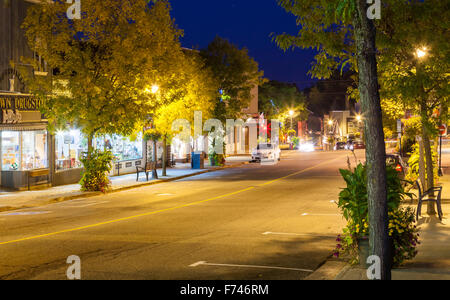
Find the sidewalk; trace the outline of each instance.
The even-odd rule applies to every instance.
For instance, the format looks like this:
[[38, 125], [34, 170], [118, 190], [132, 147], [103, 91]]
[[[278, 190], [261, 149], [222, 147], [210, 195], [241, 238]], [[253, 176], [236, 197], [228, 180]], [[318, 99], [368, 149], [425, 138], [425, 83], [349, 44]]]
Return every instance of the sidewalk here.
[[[439, 179], [443, 186], [442, 203], [442, 207], [444, 215], [442, 222], [435, 216], [430, 216], [426, 214], [426, 202], [423, 207], [422, 215], [417, 225], [420, 229], [420, 240], [421, 244], [418, 248], [419, 253], [414, 260], [406, 262], [405, 265], [398, 269], [392, 270], [392, 280], [450, 280], [450, 174], [447, 174]], [[358, 267], [351, 267], [345, 262], [330, 259], [307, 279], [314, 280], [367, 280], [366, 270]], [[411, 205], [415, 210], [417, 207], [417, 203]], [[413, 194], [417, 191], [412, 190]]]
[[[41, 206], [46, 204], [94, 196], [103, 194], [99, 192], [80, 192], [80, 184], [71, 184], [69, 185], [59, 186], [41, 190], [4, 192], [0, 192], [0, 212]], [[229, 157], [224, 167], [213, 167], [209, 166], [209, 162], [205, 161], [205, 169], [197, 170], [191, 169], [191, 164], [177, 164], [172, 168], [167, 168], [167, 176], [161, 176], [162, 169], [158, 169], [158, 180], [151, 179], [151, 173], [148, 183], [144, 173], [140, 173], [139, 181], [136, 181], [136, 173], [113, 177], [110, 178], [112, 183], [112, 192], [116, 192], [139, 187], [172, 181], [201, 174], [205, 173], [243, 165], [249, 161], [249, 157]]]

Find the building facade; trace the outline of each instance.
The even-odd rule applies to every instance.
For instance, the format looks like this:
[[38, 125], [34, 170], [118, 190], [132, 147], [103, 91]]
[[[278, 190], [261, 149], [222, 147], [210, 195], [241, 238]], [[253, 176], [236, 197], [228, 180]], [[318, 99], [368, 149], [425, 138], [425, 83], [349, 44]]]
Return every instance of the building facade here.
[[[0, 66], [0, 147], [1, 189], [27, 189], [31, 180], [31, 185], [43, 183], [54, 186], [75, 183], [81, 179], [83, 169], [79, 158], [87, 149], [87, 141], [79, 129], [73, 128], [51, 134], [48, 130], [48, 122], [40, 110], [43, 104], [27, 92], [25, 84], [15, 66], [24, 66], [21, 57], [34, 58], [38, 63], [38, 69], [33, 71], [35, 76], [50, 76], [51, 72], [43, 59], [29, 49], [23, 30], [20, 28], [25, 18], [28, 7], [38, 2], [31, 0], [14, 0], [10, 1], [0, 0]], [[134, 141], [126, 137], [114, 135], [100, 138], [95, 141], [95, 146], [100, 149], [106, 149], [112, 151], [116, 158], [113, 169], [110, 175], [124, 174], [136, 171], [136, 166], [143, 165], [146, 159], [146, 147], [141, 134]], [[45, 174], [36, 178], [30, 179], [32, 173]]]

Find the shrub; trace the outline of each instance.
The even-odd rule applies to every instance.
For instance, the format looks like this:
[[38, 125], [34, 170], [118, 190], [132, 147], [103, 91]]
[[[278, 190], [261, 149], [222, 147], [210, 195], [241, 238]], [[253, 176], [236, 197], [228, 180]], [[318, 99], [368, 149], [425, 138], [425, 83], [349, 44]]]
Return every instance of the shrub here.
[[[338, 206], [341, 210], [344, 217], [347, 221], [347, 225], [343, 230], [343, 234], [338, 236], [337, 240], [338, 244], [333, 254], [337, 257], [343, 254], [350, 255], [350, 261], [353, 265], [358, 262], [358, 239], [369, 236], [368, 200], [367, 193], [367, 178], [365, 165], [359, 164], [353, 171], [347, 170], [340, 170], [341, 174], [346, 182], [347, 187], [342, 190], [339, 196]], [[398, 266], [404, 261], [412, 258], [417, 254], [416, 247], [418, 243], [417, 229], [414, 225], [415, 220], [414, 213], [409, 209], [404, 209], [400, 208], [400, 204], [405, 197], [411, 197], [411, 194], [406, 193], [396, 170], [390, 166], [386, 166], [387, 178], [387, 194], [389, 217], [390, 227], [390, 234], [394, 249], [393, 258], [394, 266]]]
[[102, 152], [98, 150], [94, 150], [88, 153], [83, 157], [81, 159], [82, 164], [83, 162], [84, 169], [82, 178], [80, 182], [82, 192], [83, 191], [100, 191], [106, 193], [110, 188], [111, 183], [108, 177], [108, 173], [112, 170], [112, 162], [114, 158], [113, 154], [109, 151]]

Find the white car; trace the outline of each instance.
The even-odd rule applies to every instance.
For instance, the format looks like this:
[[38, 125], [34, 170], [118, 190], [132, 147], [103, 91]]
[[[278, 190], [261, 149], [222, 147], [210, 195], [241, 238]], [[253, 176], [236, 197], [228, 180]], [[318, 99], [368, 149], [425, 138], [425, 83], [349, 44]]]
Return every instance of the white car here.
[[257, 148], [252, 151], [252, 161], [258, 161], [267, 160], [280, 161], [281, 151], [278, 145], [276, 145], [269, 143], [262, 143], [257, 146]]

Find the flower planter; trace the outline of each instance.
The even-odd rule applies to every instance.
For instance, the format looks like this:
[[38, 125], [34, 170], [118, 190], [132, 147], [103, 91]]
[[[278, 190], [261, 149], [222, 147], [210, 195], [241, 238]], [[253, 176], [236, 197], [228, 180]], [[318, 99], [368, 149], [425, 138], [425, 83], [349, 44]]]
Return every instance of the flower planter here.
[[363, 237], [362, 238], [358, 238], [358, 249], [359, 261], [359, 265], [363, 268], [367, 268], [367, 260], [370, 255], [369, 237]]

